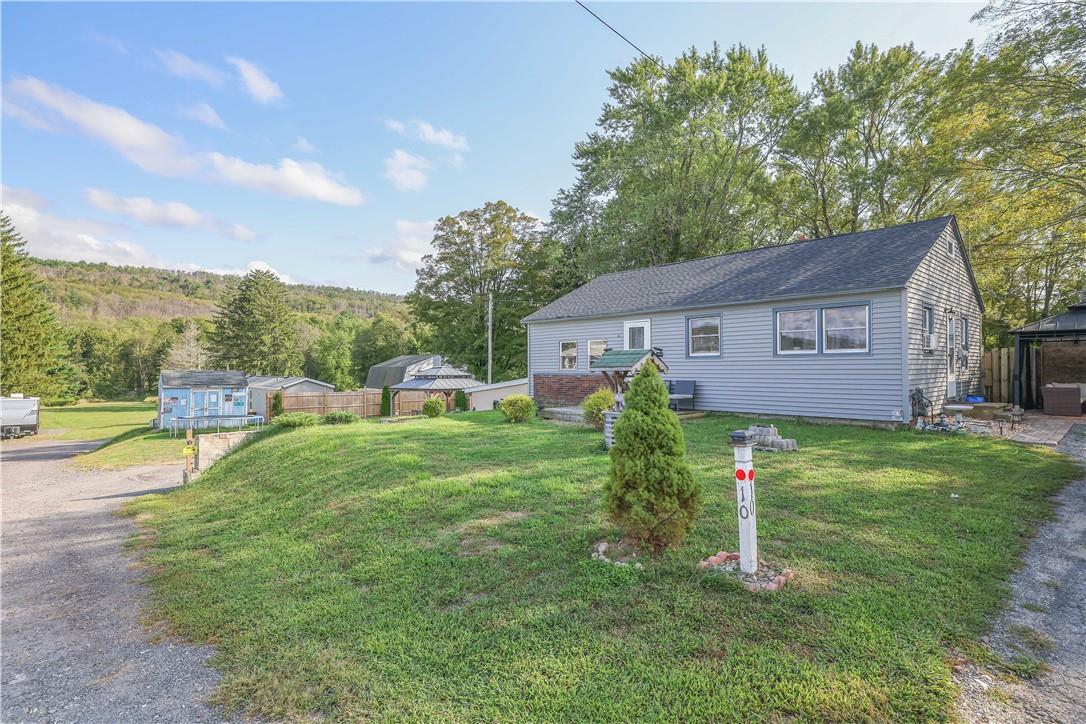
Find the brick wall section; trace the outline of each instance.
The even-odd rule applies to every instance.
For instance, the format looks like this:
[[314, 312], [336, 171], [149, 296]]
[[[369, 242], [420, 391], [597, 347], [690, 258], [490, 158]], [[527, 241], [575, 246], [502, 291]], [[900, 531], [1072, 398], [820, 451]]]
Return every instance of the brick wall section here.
[[546, 406], [558, 406], [579, 405], [583, 399], [600, 388], [609, 386], [601, 373], [585, 374], [533, 374], [533, 394], [536, 401]]

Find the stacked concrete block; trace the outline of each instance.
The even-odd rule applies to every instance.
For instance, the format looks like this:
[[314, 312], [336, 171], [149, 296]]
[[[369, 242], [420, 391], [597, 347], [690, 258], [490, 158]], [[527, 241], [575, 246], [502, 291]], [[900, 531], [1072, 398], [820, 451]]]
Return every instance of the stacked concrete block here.
[[774, 425], [755, 424], [748, 427], [747, 434], [752, 438], [755, 450], [766, 451], [797, 451], [798, 447], [796, 439], [783, 439]]

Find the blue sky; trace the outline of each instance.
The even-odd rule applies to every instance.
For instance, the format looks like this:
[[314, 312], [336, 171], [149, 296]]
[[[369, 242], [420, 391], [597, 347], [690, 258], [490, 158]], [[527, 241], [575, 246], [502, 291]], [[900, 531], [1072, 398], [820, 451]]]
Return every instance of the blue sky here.
[[[237, 272], [256, 266], [273, 268], [288, 280], [404, 292], [414, 284], [414, 266], [426, 248], [433, 219], [499, 199], [544, 217], [556, 191], [574, 180], [571, 151], [592, 127], [606, 98], [607, 70], [630, 62], [635, 53], [574, 3], [522, 4], [261, 4], [33, 4], [5, 2], [2, 7], [2, 202], [37, 256]], [[980, 3], [626, 4], [596, 3], [589, 6], [647, 51], [671, 59], [689, 46], [765, 45], [771, 59], [806, 89], [815, 70], [839, 65], [857, 39], [885, 46], [908, 42], [937, 54], [984, 36], [984, 28], [968, 22]]]

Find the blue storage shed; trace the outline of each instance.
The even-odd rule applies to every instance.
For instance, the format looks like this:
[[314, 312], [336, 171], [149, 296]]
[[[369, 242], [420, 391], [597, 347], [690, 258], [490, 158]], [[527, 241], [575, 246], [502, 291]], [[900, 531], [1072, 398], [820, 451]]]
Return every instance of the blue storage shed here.
[[[214, 427], [232, 417], [242, 417], [248, 413], [248, 385], [246, 373], [238, 371], [203, 370], [161, 370], [159, 381], [158, 425], [160, 429], [169, 429], [172, 423], [182, 427]], [[243, 424], [241, 420], [227, 424]]]

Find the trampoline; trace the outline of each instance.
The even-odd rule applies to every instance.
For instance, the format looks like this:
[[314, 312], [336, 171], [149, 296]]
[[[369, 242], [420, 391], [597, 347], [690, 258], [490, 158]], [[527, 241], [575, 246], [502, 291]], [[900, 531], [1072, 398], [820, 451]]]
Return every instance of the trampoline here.
[[169, 421], [170, 435], [174, 438], [180, 430], [195, 429], [209, 429], [214, 426], [216, 432], [220, 432], [223, 427], [235, 427], [240, 428], [254, 423], [259, 430], [264, 422], [264, 416], [257, 414], [245, 414], [243, 415], [213, 415], [179, 416], [173, 418]]

